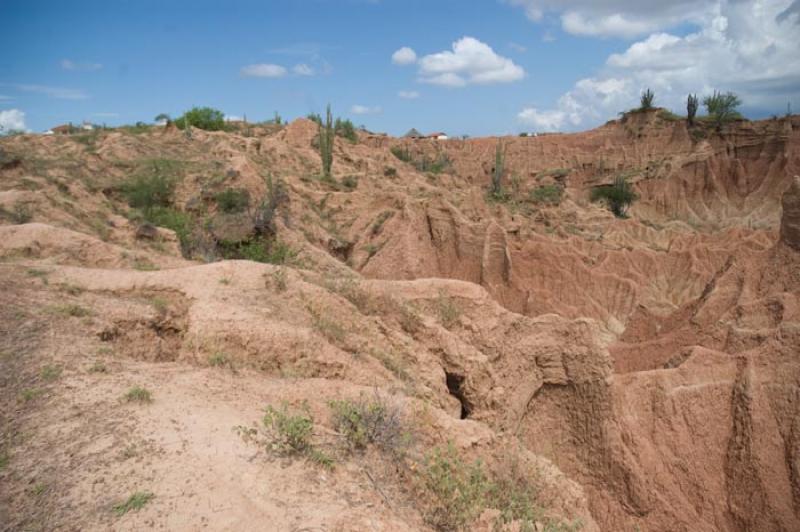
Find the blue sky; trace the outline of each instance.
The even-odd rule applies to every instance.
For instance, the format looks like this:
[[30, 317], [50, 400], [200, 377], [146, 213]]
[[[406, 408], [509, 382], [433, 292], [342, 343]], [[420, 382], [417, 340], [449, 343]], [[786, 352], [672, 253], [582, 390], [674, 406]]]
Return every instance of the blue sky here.
[[[268, 119], [276, 111], [287, 119], [321, 111], [329, 101], [335, 112], [373, 130], [401, 134], [413, 126], [423, 131], [443, 130], [451, 134], [487, 135], [532, 130], [572, 130], [592, 127], [635, 105], [642, 87], [653, 85], [660, 103], [680, 111], [687, 90], [735, 89], [743, 97], [748, 114], [758, 116], [785, 112], [787, 102], [800, 94], [796, 56], [800, 53], [797, 1], [763, 0], [770, 15], [759, 22], [738, 2], [678, 0], [663, 8], [651, 0], [566, 1], [532, 0], [137, 0], [74, 1], [0, 0], [0, 111], [7, 121], [24, 113], [24, 127], [38, 132], [60, 123], [86, 120], [113, 125], [151, 120], [161, 111], [176, 115], [194, 105], [208, 105], [251, 120]], [[392, 54], [403, 46], [414, 50], [415, 60], [403, 65], [392, 62]], [[772, 41], [756, 35], [760, 30], [769, 31]], [[768, 51], [751, 55], [754, 44]], [[770, 49], [775, 58], [763, 60]]]

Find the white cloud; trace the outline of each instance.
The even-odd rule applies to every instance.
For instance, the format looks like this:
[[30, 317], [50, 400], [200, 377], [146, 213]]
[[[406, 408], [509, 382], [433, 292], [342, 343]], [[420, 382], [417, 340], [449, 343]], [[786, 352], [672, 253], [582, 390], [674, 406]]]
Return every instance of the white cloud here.
[[417, 61], [417, 56], [416, 52], [412, 49], [408, 47], [402, 47], [393, 53], [392, 57], [392, 61], [394, 64], [403, 66], [413, 64]]
[[540, 131], [556, 131], [561, 129], [566, 119], [566, 114], [564, 111], [556, 110], [541, 111], [535, 108], [525, 108], [518, 114], [518, 118], [521, 123], [534, 127]]
[[304, 63], [296, 64], [292, 69], [293, 73], [299, 76], [313, 76], [315, 72], [313, 68], [308, 65]]
[[77, 62], [67, 59], [63, 59], [60, 63], [61, 69], [69, 71], [94, 71], [102, 69], [103, 65], [99, 63], [85, 62]]
[[527, 51], [526, 47], [518, 43], [513, 42], [509, 42], [508, 44], [509, 48], [510, 48], [515, 51], [521, 53], [523, 53]]
[[698, 30], [683, 36], [662, 32], [654, 33], [632, 44], [622, 52], [610, 55], [597, 76], [580, 81], [560, 98], [553, 109], [545, 110], [531, 108], [537, 114], [521, 112], [519, 119], [532, 121], [540, 115], [552, 118], [564, 113], [563, 126], [583, 127], [595, 125], [639, 104], [639, 96], [644, 88], [651, 88], [656, 94], [656, 105], [684, 112], [686, 95], [690, 93], [707, 94], [713, 90], [734, 91], [740, 96], [745, 106], [766, 109], [784, 110], [787, 101], [800, 102], [800, 13], [792, 11], [793, 0], [754, 0], [746, 2], [717, 2], [717, 15], [704, 21]]
[[382, 112], [382, 108], [378, 106], [374, 107], [370, 107], [356, 104], [351, 107], [350, 112], [353, 114], [358, 115], [377, 114]]
[[281, 65], [261, 63], [262, 64], [253, 64], [244, 66], [240, 70], [240, 74], [244, 77], [275, 78], [281, 78], [287, 75], [287, 69]]
[[420, 97], [420, 93], [417, 91], [408, 91], [402, 90], [398, 92], [398, 96], [401, 98], [406, 99], [417, 99]]
[[545, 20], [545, 14], [559, 14], [563, 30], [576, 35], [593, 36], [612, 36], [630, 38], [675, 26], [682, 23], [701, 24], [714, 16], [723, 0], [536, 0], [502, 0], [508, 4], [523, 8], [527, 17], [532, 21], [539, 22]]
[[17, 109], [11, 109], [9, 110], [0, 111], [0, 134], [1, 134], [13, 131], [27, 131], [25, 123], [25, 113]]
[[464, 37], [452, 44], [452, 51], [445, 51], [425, 56], [419, 59], [419, 78], [422, 82], [451, 87], [461, 87], [471, 84], [482, 84], [505, 83], [521, 80], [525, 74], [524, 70], [509, 59], [496, 54], [490, 46], [472, 37]]

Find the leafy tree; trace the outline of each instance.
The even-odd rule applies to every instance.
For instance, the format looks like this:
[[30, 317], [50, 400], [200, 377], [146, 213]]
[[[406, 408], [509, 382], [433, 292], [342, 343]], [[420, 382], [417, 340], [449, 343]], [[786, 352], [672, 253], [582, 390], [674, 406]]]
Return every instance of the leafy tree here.
[[157, 122], [165, 121], [167, 123], [165, 124], [170, 124], [172, 122], [171, 119], [170, 115], [165, 113], [160, 113], [155, 117], [154, 121]]
[[619, 218], [626, 218], [628, 209], [633, 202], [638, 199], [638, 195], [634, 192], [633, 188], [625, 176], [619, 175], [615, 179], [612, 185], [598, 187], [592, 190], [591, 201], [604, 201], [613, 214]]
[[187, 126], [192, 126], [202, 130], [215, 131], [223, 130], [225, 126], [224, 115], [222, 111], [208, 107], [195, 107], [190, 110], [185, 112], [182, 116], [175, 120], [177, 127], [184, 130]]
[[654, 98], [654, 94], [648, 87], [642, 94], [640, 98], [640, 110], [649, 110], [653, 108]]
[[737, 95], [731, 92], [723, 93], [715, 91], [712, 96], [706, 96], [703, 101], [709, 115], [713, 120], [718, 130], [726, 123], [741, 117], [741, 115], [736, 109], [741, 105], [741, 101]]
[[694, 94], [689, 94], [687, 98], [687, 116], [689, 125], [693, 125], [696, 114], [699, 106], [699, 102], [698, 97]]

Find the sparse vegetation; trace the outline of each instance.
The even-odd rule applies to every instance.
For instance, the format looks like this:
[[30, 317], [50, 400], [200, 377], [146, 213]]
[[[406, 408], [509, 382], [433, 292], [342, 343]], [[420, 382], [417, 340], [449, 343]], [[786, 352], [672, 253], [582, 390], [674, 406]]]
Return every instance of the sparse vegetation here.
[[86, 317], [92, 314], [90, 310], [86, 308], [76, 304], [64, 304], [62, 305], [58, 305], [51, 308], [53, 312], [66, 316], [75, 317]]
[[208, 360], [209, 366], [216, 367], [230, 367], [230, 361], [227, 356], [224, 352], [215, 352], [214, 354], [210, 355]]
[[489, 193], [491, 198], [497, 200], [503, 198], [505, 193], [504, 192], [502, 182], [505, 170], [505, 154], [506, 148], [501, 140], [498, 140], [496, 145], [494, 169], [492, 176], [491, 184]]
[[285, 268], [277, 268], [270, 274], [272, 287], [279, 292], [284, 292], [288, 287], [288, 277]]
[[613, 185], [600, 186], [592, 190], [591, 197], [591, 201], [601, 201], [605, 202], [611, 212], [618, 218], [626, 218], [628, 209], [638, 197], [624, 175], [620, 175], [615, 178]]
[[108, 369], [104, 362], [100, 361], [95, 361], [88, 369], [88, 373], [108, 373]]
[[148, 403], [152, 402], [152, 395], [150, 391], [143, 387], [139, 386], [135, 386], [130, 389], [126, 393], [123, 397], [126, 402]]
[[460, 318], [461, 314], [461, 310], [451, 297], [447, 296], [444, 292], [440, 292], [436, 302], [436, 309], [440, 322], [445, 328], [449, 329], [456, 325]]
[[25, 224], [29, 222], [33, 219], [33, 213], [29, 207], [24, 203], [18, 200], [13, 206], [10, 216], [12, 221], [16, 224]]
[[719, 130], [724, 124], [742, 117], [736, 109], [741, 105], [741, 101], [738, 96], [731, 92], [723, 93], [715, 91], [712, 95], [704, 98], [703, 103], [707, 111], [710, 118]]
[[244, 211], [250, 206], [250, 197], [249, 192], [245, 189], [227, 188], [215, 195], [215, 200], [220, 210], [226, 213], [239, 213]]
[[56, 380], [60, 377], [62, 372], [62, 368], [58, 366], [46, 365], [41, 369], [40, 373], [41, 379], [48, 381], [52, 381]]
[[313, 420], [305, 404], [302, 413], [291, 414], [288, 409], [288, 405], [284, 403], [279, 410], [268, 405], [263, 420], [264, 425], [273, 437], [273, 446], [279, 451], [291, 454], [303, 454], [312, 448]]
[[554, 205], [559, 205], [563, 195], [563, 187], [553, 184], [549, 185], [543, 185], [531, 190], [530, 195], [532, 201], [537, 204]]
[[341, 182], [342, 186], [347, 190], [355, 190], [358, 185], [358, 176], [348, 175], [343, 178]]
[[395, 453], [400, 452], [406, 439], [403, 428], [403, 417], [402, 412], [398, 406], [390, 403], [376, 392], [372, 399], [368, 399], [362, 395], [358, 400], [353, 401], [347, 400], [333, 401], [329, 404], [333, 413], [333, 421], [336, 428], [345, 438], [352, 449], [362, 450], [373, 443], [383, 450]]
[[355, 143], [359, 140], [354, 126], [351, 120], [347, 119], [336, 118], [334, 127], [336, 135], [344, 138], [348, 140], [353, 143]]
[[138, 511], [154, 498], [154, 494], [150, 492], [135, 492], [127, 500], [114, 506], [113, 507], [113, 511], [119, 516], [124, 515], [130, 511]]
[[321, 119], [318, 123], [318, 139], [319, 148], [322, 164], [322, 175], [328, 179], [332, 178], [333, 153], [335, 136], [335, 130], [330, 105], [327, 105], [326, 118], [324, 124]]

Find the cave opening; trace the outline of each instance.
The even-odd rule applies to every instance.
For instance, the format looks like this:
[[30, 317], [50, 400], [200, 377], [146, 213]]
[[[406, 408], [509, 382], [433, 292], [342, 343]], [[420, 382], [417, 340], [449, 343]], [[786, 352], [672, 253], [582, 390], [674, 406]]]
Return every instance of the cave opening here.
[[463, 386], [465, 380], [464, 376], [456, 373], [446, 372], [446, 383], [449, 393], [457, 399], [458, 399], [461, 406], [460, 419], [467, 419], [471, 412], [472, 408], [468, 400], [464, 395]]

